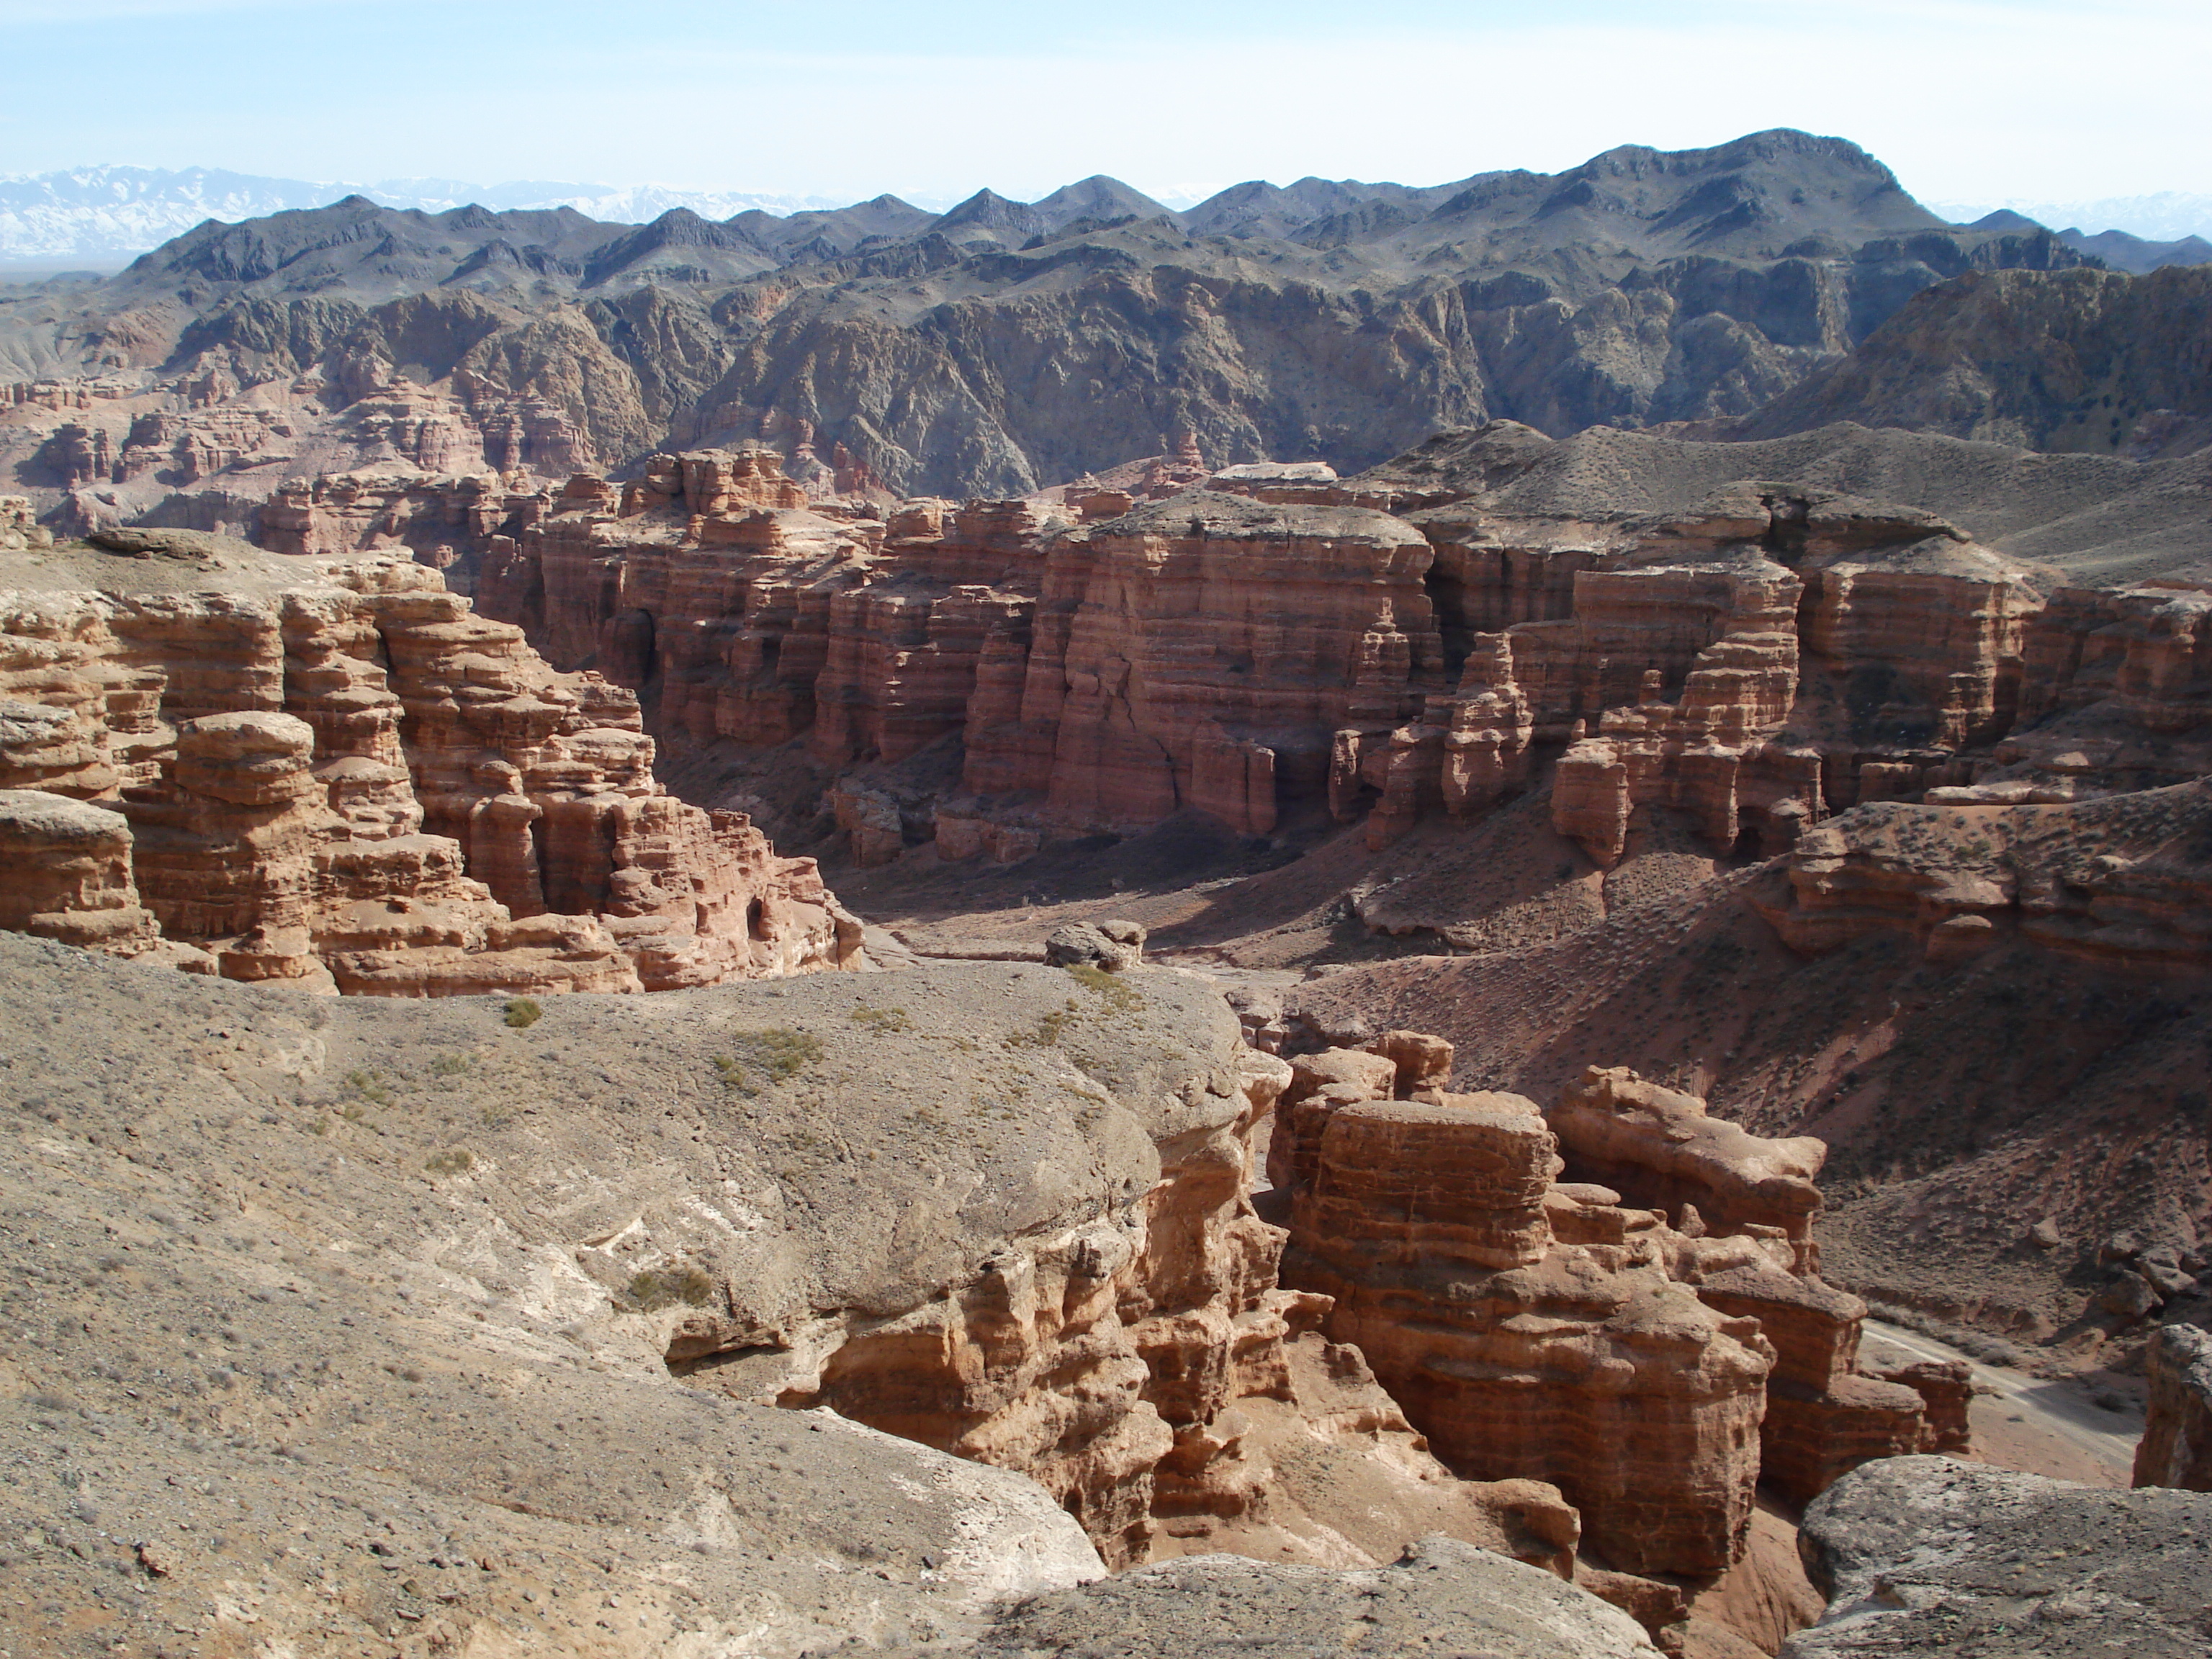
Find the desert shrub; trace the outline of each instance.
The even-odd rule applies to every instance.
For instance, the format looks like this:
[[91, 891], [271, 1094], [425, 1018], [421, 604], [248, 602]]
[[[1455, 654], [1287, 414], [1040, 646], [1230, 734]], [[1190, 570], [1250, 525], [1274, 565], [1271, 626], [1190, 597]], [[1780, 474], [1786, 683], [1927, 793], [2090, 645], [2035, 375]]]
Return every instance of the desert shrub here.
[[696, 1267], [684, 1263], [672, 1263], [660, 1267], [645, 1270], [633, 1276], [627, 1287], [628, 1301], [641, 1311], [653, 1311], [680, 1304], [702, 1308], [712, 1300], [715, 1288], [713, 1279]]
[[1076, 963], [1065, 968], [1067, 973], [1102, 999], [1110, 1012], [1133, 1013], [1145, 1006], [1142, 996], [1116, 976], [1090, 964]]
[[879, 1033], [911, 1031], [914, 1028], [912, 1021], [903, 1007], [876, 1008], [863, 1005], [852, 1009], [848, 1018], [854, 1022]]
[[434, 1076], [447, 1078], [463, 1075], [469, 1072], [472, 1063], [470, 1056], [463, 1054], [438, 1056], [431, 1064], [430, 1070]]
[[475, 1161], [472, 1153], [465, 1148], [451, 1148], [434, 1153], [426, 1161], [425, 1169], [432, 1176], [443, 1176], [464, 1173], [472, 1168]]
[[388, 1106], [392, 1103], [393, 1097], [377, 1073], [369, 1070], [357, 1069], [349, 1073], [344, 1079], [345, 1086], [363, 1101], [379, 1105]]
[[787, 1028], [767, 1028], [734, 1033], [733, 1053], [713, 1057], [713, 1063], [722, 1085], [749, 1097], [757, 1093], [757, 1084], [773, 1085], [790, 1080], [822, 1059], [824, 1052], [820, 1040], [810, 1034]]
[[541, 1018], [543, 1011], [536, 1000], [527, 998], [514, 998], [506, 1004], [504, 1022], [509, 1028], [521, 1030], [532, 1025]]

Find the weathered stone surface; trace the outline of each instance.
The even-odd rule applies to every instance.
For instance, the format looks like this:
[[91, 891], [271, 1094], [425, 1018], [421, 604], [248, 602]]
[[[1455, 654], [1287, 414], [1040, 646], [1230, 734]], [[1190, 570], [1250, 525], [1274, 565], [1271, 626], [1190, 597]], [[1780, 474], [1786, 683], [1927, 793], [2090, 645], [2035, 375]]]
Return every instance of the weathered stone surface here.
[[2212, 938], [2202, 923], [2212, 896], [2212, 876], [2201, 860], [2179, 855], [2181, 835], [2212, 817], [2212, 788], [2200, 781], [2114, 798], [2040, 804], [1978, 802], [1865, 805], [1812, 832], [1790, 858], [1786, 890], [1753, 896], [1790, 945], [1811, 955], [1875, 932], [1897, 932], [1918, 939], [1930, 962], [1948, 967], [2017, 940], [2090, 966], [2135, 974], [2196, 975], [2212, 959]]
[[1612, 1565], [1638, 1571], [1717, 1575], [1738, 1558], [1759, 1480], [1800, 1504], [1865, 1460], [1960, 1443], [1967, 1388], [1963, 1372], [1887, 1380], [1856, 1370], [1863, 1302], [1821, 1281], [1811, 1233], [1822, 1143], [1764, 1140], [1707, 1116], [1702, 1101], [1649, 1085], [1625, 1068], [1590, 1067], [1547, 1115], [1519, 1095], [1445, 1093], [1451, 1049], [1438, 1040], [1397, 1030], [1371, 1039], [1371, 1053], [1342, 1049], [1294, 1057], [1271, 1145], [1270, 1178], [1291, 1195], [1287, 1281], [1335, 1298], [1328, 1333], [1358, 1347], [1448, 1463], [1470, 1475], [1555, 1481], [1583, 1513], [1585, 1537]]
[[1777, 1141], [1751, 1135], [1736, 1124], [1709, 1116], [1702, 1099], [1648, 1082], [1626, 1067], [1593, 1066], [1544, 1114], [1559, 1140], [1568, 1179], [1613, 1188], [1632, 1206], [1664, 1211], [1681, 1224], [1688, 1205], [1711, 1231], [1738, 1234], [1754, 1225], [1775, 1229], [1793, 1241], [1808, 1241], [1821, 1201], [1814, 1180], [1826, 1156], [1826, 1144], [1811, 1136]]
[[2198, 1492], [2212, 1492], [2212, 1334], [2191, 1325], [2168, 1324], [2154, 1332], [2145, 1352], [2150, 1389], [2146, 1427], [2136, 1456], [2132, 1481], [2136, 1486], [2179, 1487]]
[[110, 809], [37, 790], [0, 790], [0, 927], [128, 956], [152, 947], [158, 932], [155, 919], [139, 902], [131, 866], [131, 836], [129, 820]]
[[1784, 1643], [1784, 1659], [1823, 1659], [1831, 1655], [2035, 1654], [2053, 1659], [2120, 1652], [2148, 1659], [2187, 1659], [2205, 1650], [2205, 1539], [2212, 1526], [2212, 1497], [2169, 1491], [2112, 1492], [1936, 1456], [1909, 1456], [1876, 1461], [1845, 1476], [1806, 1510], [1802, 1544], [1814, 1583], [1830, 1600], [1825, 1618]]
[[[1449, 1465], [1471, 1478], [1533, 1478], [1556, 1483], [1583, 1514], [1585, 1538], [1615, 1565], [1638, 1572], [1718, 1573], [1734, 1559], [1748, 1522], [1765, 1378], [1773, 1355], [1753, 1322], [1716, 1315], [1670, 1275], [1649, 1236], [1657, 1219], [1647, 1212], [1608, 1211], [1620, 1223], [1611, 1243], [1564, 1243], [1553, 1235], [1556, 1142], [1532, 1103], [1511, 1096], [1446, 1096], [1439, 1104], [1381, 1100], [1341, 1106], [1327, 1120], [1311, 1188], [1294, 1193], [1291, 1281], [1337, 1298], [1328, 1331], [1356, 1345]], [[1594, 1239], [1607, 1229], [1564, 1194], [1559, 1202]]]
[[[24, 1486], [0, 1486], [9, 1536], [0, 1632], [28, 1652], [131, 1570], [164, 1620], [211, 1650], [274, 1638], [358, 1651], [378, 1634], [411, 1654], [496, 1644], [568, 1655], [679, 1651], [731, 1641], [781, 1659], [853, 1638], [894, 1650], [964, 1650], [998, 1627], [991, 1601], [1078, 1585], [1102, 1568], [1071, 1516], [1005, 1462], [1072, 1483], [1054, 1494], [1103, 1530], [1133, 1522], [1161, 1553], [1264, 1548], [1248, 1577], [1284, 1607], [1234, 1626], [1239, 1641], [1308, 1638], [1317, 1584], [1338, 1626], [1381, 1565], [1437, 1529], [1542, 1564], [1425, 1544], [1437, 1573], [1381, 1577], [1393, 1620], [1480, 1633], [1521, 1608], [1536, 1654], [1649, 1650], [1628, 1625], [1565, 1583], [1576, 1518], [1550, 1487], [1462, 1484], [1431, 1459], [1355, 1354], [1313, 1332], [1321, 1301], [1268, 1289], [1278, 1240], [1249, 1213], [1242, 1135], [1285, 1068], [1243, 1048], [1218, 996], [1192, 975], [1132, 972], [1134, 1008], [1043, 965], [927, 964], [895, 977], [823, 975], [631, 998], [557, 998], [525, 1034], [483, 1001], [309, 1003], [261, 987], [185, 977], [0, 933], [0, 1040], [12, 1089], [41, 1107], [0, 1120], [0, 1235], [39, 1271], [46, 1313], [68, 1327], [11, 1359], [0, 1451], [45, 1462], [58, 1443], [46, 1423], [89, 1424], [114, 1458], [60, 1506]], [[205, 1594], [240, 1551], [237, 1507], [204, 1491], [252, 1488], [255, 1515], [297, 1542], [264, 1564], [250, 1605]], [[963, 1420], [965, 1462], [834, 1414], [773, 1409], [836, 1392], [861, 1416]], [[125, 1326], [112, 1323], [119, 1274], [158, 1255]], [[1214, 1559], [1167, 1574], [1195, 1585], [1231, 1571]], [[217, 1360], [180, 1376], [179, 1340]]]
[[1619, 1659], [1656, 1652], [1634, 1620], [1597, 1598], [1531, 1568], [1443, 1535], [1423, 1538], [1389, 1566], [1350, 1572], [1281, 1566], [1223, 1554], [1156, 1564], [1073, 1592], [1033, 1595], [982, 1639], [973, 1651], [996, 1659], [1045, 1653], [1093, 1656], [1097, 1659], [1145, 1659], [1164, 1652], [1226, 1659], [1263, 1644], [1271, 1650], [1322, 1656], [1383, 1656], [1434, 1650], [1498, 1656], [1499, 1659]]

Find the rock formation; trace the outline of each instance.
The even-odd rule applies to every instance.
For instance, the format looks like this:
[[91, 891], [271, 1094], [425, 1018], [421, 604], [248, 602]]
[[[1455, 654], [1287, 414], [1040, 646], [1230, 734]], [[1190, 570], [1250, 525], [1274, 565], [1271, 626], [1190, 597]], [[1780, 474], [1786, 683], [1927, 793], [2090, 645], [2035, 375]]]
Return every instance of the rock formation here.
[[2212, 764], [2201, 735], [2212, 700], [2201, 595], [2072, 588], [1989, 549], [1930, 513], [1803, 484], [1741, 481], [1652, 514], [1562, 497], [1537, 434], [1498, 426], [1432, 464], [1409, 459], [1353, 479], [1248, 484], [1266, 499], [1200, 489], [1070, 523], [1052, 502], [908, 502], [881, 520], [856, 507], [802, 504], [769, 453], [654, 458], [642, 483], [617, 488], [584, 477], [483, 544], [483, 600], [489, 613], [521, 623], [562, 665], [592, 665], [647, 697], [649, 718], [674, 741], [769, 746], [802, 737], [825, 772], [892, 767], [957, 738], [960, 781], [894, 805], [864, 775], [838, 784], [832, 802], [860, 863], [881, 863], [933, 839], [944, 858], [1019, 859], [1049, 835], [1139, 829], [1188, 809], [1258, 835], [1323, 806], [1383, 848], [1428, 816], [1474, 822], [1533, 787], [1548, 793], [1554, 828], [1609, 867], [1653, 811], [1681, 814], [1715, 851], [1782, 852], [1836, 811], [1876, 800], [2066, 800], [2179, 780]]
[[[1243, 1046], [1236, 1021], [1200, 988], [1137, 969], [1133, 944], [1115, 967], [1024, 970], [1023, 993], [1069, 988], [1025, 1040], [1054, 1050], [1141, 1115], [1157, 1177], [1129, 1203], [984, 1259], [975, 1279], [887, 1319], [774, 1311], [739, 1291], [728, 1313], [687, 1319], [669, 1346], [671, 1362], [696, 1380], [763, 1403], [820, 1407], [935, 1447], [1029, 1474], [1073, 1512], [1113, 1565], [1227, 1540], [1302, 1559], [1340, 1559], [1346, 1547], [1382, 1559], [1403, 1543], [1363, 1514], [1419, 1516], [1568, 1577], [1579, 1527], [1553, 1487], [1526, 1480], [1468, 1486], [1446, 1474], [1358, 1353], [1319, 1334], [1328, 1298], [1275, 1287], [1284, 1234], [1258, 1219], [1249, 1200], [1251, 1127], [1273, 1103], [1288, 1067]], [[1129, 1051], [1134, 1021], [1170, 1019], [1148, 1053]], [[904, 1011], [866, 1022], [895, 1030]]]
[[[1352, 1353], [1308, 1330], [1320, 1302], [1267, 1289], [1274, 1242], [1244, 1205], [1241, 1129], [1282, 1067], [1243, 1048], [1220, 998], [1194, 976], [1138, 968], [1103, 977], [1119, 999], [1056, 967], [973, 963], [694, 988], [657, 998], [561, 997], [523, 1034], [481, 1000], [320, 1002], [0, 933], [0, 1042], [15, 1110], [0, 1119], [0, 1234], [23, 1269], [0, 1294], [11, 1328], [37, 1318], [46, 1335], [12, 1357], [0, 1449], [42, 1479], [0, 1487], [9, 1534], [0, 1638], [35, 1651], [61, 1619], [220, 1650], [271, 1639], [432, 1655], [493, 1646], [574, 1655], [678, 1651], [733, 1641], [781, 1659], [852, 1639], [897, 1651], [1011, 1652], [1138, 1619], [1147, 1647], [1231, 1618], [1238, 1644], [1312, 1641], [1360, 1620], [1527, 1659], [1651, 1651], [1627, 1620], [1564, 1581], [1576, 1517], [1547, 1487], [1465, 1486], [1433, 1463]], [[1100, 1557], [1030, 1468], [1119, 1557], [1196, 1555], [1109, 1582], [1097, 1607], [1051, 1595], [1101, 1577]], [[749, 1404], [804, 1393], [910, 1429], [896, 1439], [840, 1413]], [[252, 1599], [217, 1592], [252, 1558]], [[963, 1461], [915, 1441], [963, 1432]], [[1200, 1554], [1226, 1541], [1267, 1560]]]
[[1783, 1644], [1783, 1659], [1816, 1659], [1875, 1652], [1905, 1659], [1956, 1653], [2083, 1655], [2118, 1651], [2153, 1659], [2186, 1659], [2204, 1650], [2203, 1540], [2212, 1522], [2212, 1497], [2169, 1491], [2116, 1492], [1939, 1457], [1908, 1456], [1873, 1462], [1844, 1477], [1812, 1505], [1804, 1516], [1802, 1547], [1814, 1582], [1830, 1601], [1826, 1617]]
[[374, 562], [308, 567], [307, 585], [229, 593], [152, 591], [15, 592], [0, 617], [0, 786], [11, 790], [8, 828], [29, 887], [17, 927], [132, 954], [162, 939], [210, 951], [226, 976], [386, 995], [666, 988], [856, 963], [859, 928], [823, 887], [811, 860], [781, 860], [739, 814], [700, 811], [660, 790], [633, 697], [597, 678], [554, 675], [511, 625], [484, 621], [420, 565]]
[[2177, 1487], [2199, 1492], [2212, 1492], [2212, 1334], [2190, 1325], [2167, 1325], [2154, 1334], [2145, 1352], [2150, 1387], [2146, 1428], [2134, 1462], [2134, 1486]]
[[1291, 1195], [1289, 1281], [1335, 1298], [1326, 1329], [1358, 1346], [1448, 1463], [1470, 1478], [1535, 1478], [1556, 1483], [1582, 1513], [1585, 1538], [1611, 1564], [1633, 1572], [1714, 1576], [1740, 1553], [1759, 1479], [1800, 1503], [1865, 1460], [1961, 1444], [1954, 1419], [1965, 1377], [1938, 1367], [1923, 1380], [1940, 1406], [1937, 1426], [1916, 1387], [1859, 1375], [1855, 1369], [1863, 1302], [1822, 1282], [1809, 1231], [1823, 1147], [1816, 1140], [1763, 1141], [1705, 1116], [1703, 1102], [1650, 1085], [1628, 1071], [1593, 1067], [1548, 1115], [1517, 1094], [1449, 1092], [1449, 1046], [1393, 1031], [1368, 1047], [1297, 1057], [1279, 1109], [1269, 1173]]

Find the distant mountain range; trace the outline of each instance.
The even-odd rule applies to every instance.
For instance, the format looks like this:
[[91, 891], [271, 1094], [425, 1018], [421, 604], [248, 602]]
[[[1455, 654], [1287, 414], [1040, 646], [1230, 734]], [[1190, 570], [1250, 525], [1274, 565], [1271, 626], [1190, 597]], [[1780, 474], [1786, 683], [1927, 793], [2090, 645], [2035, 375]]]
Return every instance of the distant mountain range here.
[[2151, 241], [2179, 241], [2193, 236], [2212, 237], [2212, 194], [2168, 191], [2141, 196], [2069, 201], [2054, 201], [2020, 198], [1977, 202], [1930, 202], [1929, 208], [1957, 222], [1971, 222], [1996, 210], [2008, 210], [2057, 230], [2074, 227], [2092, 236], [2100, 232], [2115, 230]]
[[[118, 265], [210, 219], [233, 223], [282, 211], [325, 207], [356, 194], [385, 207], [436, 213], [472, 204], [499, 210], [568, 208], [601, 223], [643, 224], [679, 207], [714, 222], [749, 212], [782, 216], [843, 206], [827, 198], [753, 191], [698, 191], [661, 186], [530, 180], [485, 185], [440, 178], [389, 179], [374, 183], [317, 182], [195, 167], [175, 170], [100, 165], [33, 175], [0, 175], [0, 264]], [[1934, 215], [1965, 225], [1996, 214], [2067, 232], [2069, 243], [2131, 272], [2212, 258], [2212, 195], [2168, 193], [2081, 202], [1935, 203]], [[1173, 196], [1164, 202], [1132, 192], [1125, 207], [1142, 213], [1187, 210], [1185, 222], [1200, 234], [1259, 234], [1312, 219], [1358, 200], [1408, 210], [1435, 193], [1418, 187], [1306, 179], [1285, 188], [1256, 180], [1231, 186], [1200, 202]], [[1001, 198], [987, 191], [966, 204], [981, 214]], [[922, 198], [914, 205], [935, 211], [953, 206], [951, 198]]]
[[[843, 208], [708, 216], [678, 206], [643, 224], [599, 221], [574, 208], [396, 210], [356, 194], [329, 205], [194, 226], [102, 283], [0, 288], [0, 382], [100, 381], [103, 398], [0, 428], [1, 484], [55, 492], [92, 472], [144, 494], [239, 451], [243, 428], [278, 416], [286, 428], [208, 486], [244, 500], [313, 450], [338, 471], [379, 458], [398, 408], [450, 399], [486, 434], [560, 423], [562, 465], [582, 453], [620, 467], [655, 451], [768, 440], [870, 474], [895, 493], [1011, 497], [1192, 441], [1209, 461], [1316, 459], [1353, 469], [1402, 451], [1437, 428], [1510, 417], [1549, 432], [1741, 417], [1853, 349], [1920, 292], [1972, 273], [2076, 271], [2089, 259], [2042, 228], [1954, 227], [1918, 204], [1881, 162], [1846, 141], [1780, 129], [1688, 152], [1623, 145], [1557, 174], [1499, 171], [1424, 186], [1313, 179], [1233, 185], [1182, 211], [1103, 175], [1020, 203], [985, 190], [940, 213], [888, 196]], [[188, 460], [153, 472], [112, 459], [146, 436], [130, 411], [139, 397], [201, 399], [161, 431]]]
[[356, 193], [386, 207], [441, 212], [472, 204], [498, 210], [571, 208], [593, 220], [640, 224], [679, 207], [714, 220], [754, 210], [779, 214], [839, 205], [826, 198], [744, 191], [698, 192], [647, 185], [628, 186], [532, 180], [487, 185], [447, 179], [397, 179], [372, 184], [320, 183], [198, 167], [173, 170], [102, 165], [40, 174], [0, 177], [0, 263], [84, 261], [89, 267], [118, 265], [210, 219], [234, 222], [276, 212], [323, 207]]

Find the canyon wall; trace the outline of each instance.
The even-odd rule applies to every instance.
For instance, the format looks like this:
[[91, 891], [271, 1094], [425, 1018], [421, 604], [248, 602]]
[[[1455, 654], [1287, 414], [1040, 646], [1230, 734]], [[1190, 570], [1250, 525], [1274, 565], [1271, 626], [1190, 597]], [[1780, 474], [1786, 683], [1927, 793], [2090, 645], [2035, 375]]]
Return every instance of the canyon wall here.
[[[1681, 507], [1638, 514], [1557, 505], [1521, 483], [1547, 445], [1534, 434], [1497, 428], [1442, 478], [1393, 471], [1341, 481], [1297, 469], [1246, 467], [1152, 501], [1120, 489], [994, 504], [807, 502], [763, 450], [659, 457], [626, 486], [580, 477], [483, 550], [482, 604], [526, 628], [557, 664], [590, 665], [640, 692], [671, 742], [765, 747], [799, 738], [827, 776], [850, 775], [837, 810], [864, 864], [934, 840], [940, 858], [1019, 858], [1050, 836], [1139, 830], [1188, 810], [1255, 836], [1326, 811], [1384, 848], [1425, 817], [1472, 821], [1533, 787], [1547, 792], [1554, 828], [1608, 867], [1651, 810], [1683, 815], [1715, 853], [1788, 851], [1810, 827], [1863, 801], [2057, 802], [2174, 781], [2212, 763], [2202, 732], [2212, 704], [2212, 602], [2193, 590], [2080, 588], [1995, 552], [1932, 514], [1805, 485], [1737, 482]], [[913, 787], [892, 775], [921, 750], [957, 739], [958, 784]]]
[[481, 618], [422, 565], [382, 562], [259, 568], [228, 592], [130, 586], [131, 560], [109, 557], [121, 580], [112, 592], [15, 591], [0, 600], [0, 793], [23, 927], [130, 952], [161, 945], [163, 958], [225, 976], [375, 995], [666, 988], [858, 963], [860, 926], [841, 910], [808, 860], [781, 860], [740, 814], [706, 811], [675, 799], [658, 785], [634, 696], [597, 676], [553, 673], [513, 626]]
[[2149, 1387], [2146, 1427], [2134, 1462], [2133, 1485], [2212, 1492], [2212, 1334], [2193, 1326], [2172, 1323], [2155, 1333], [2145, 1352]]

